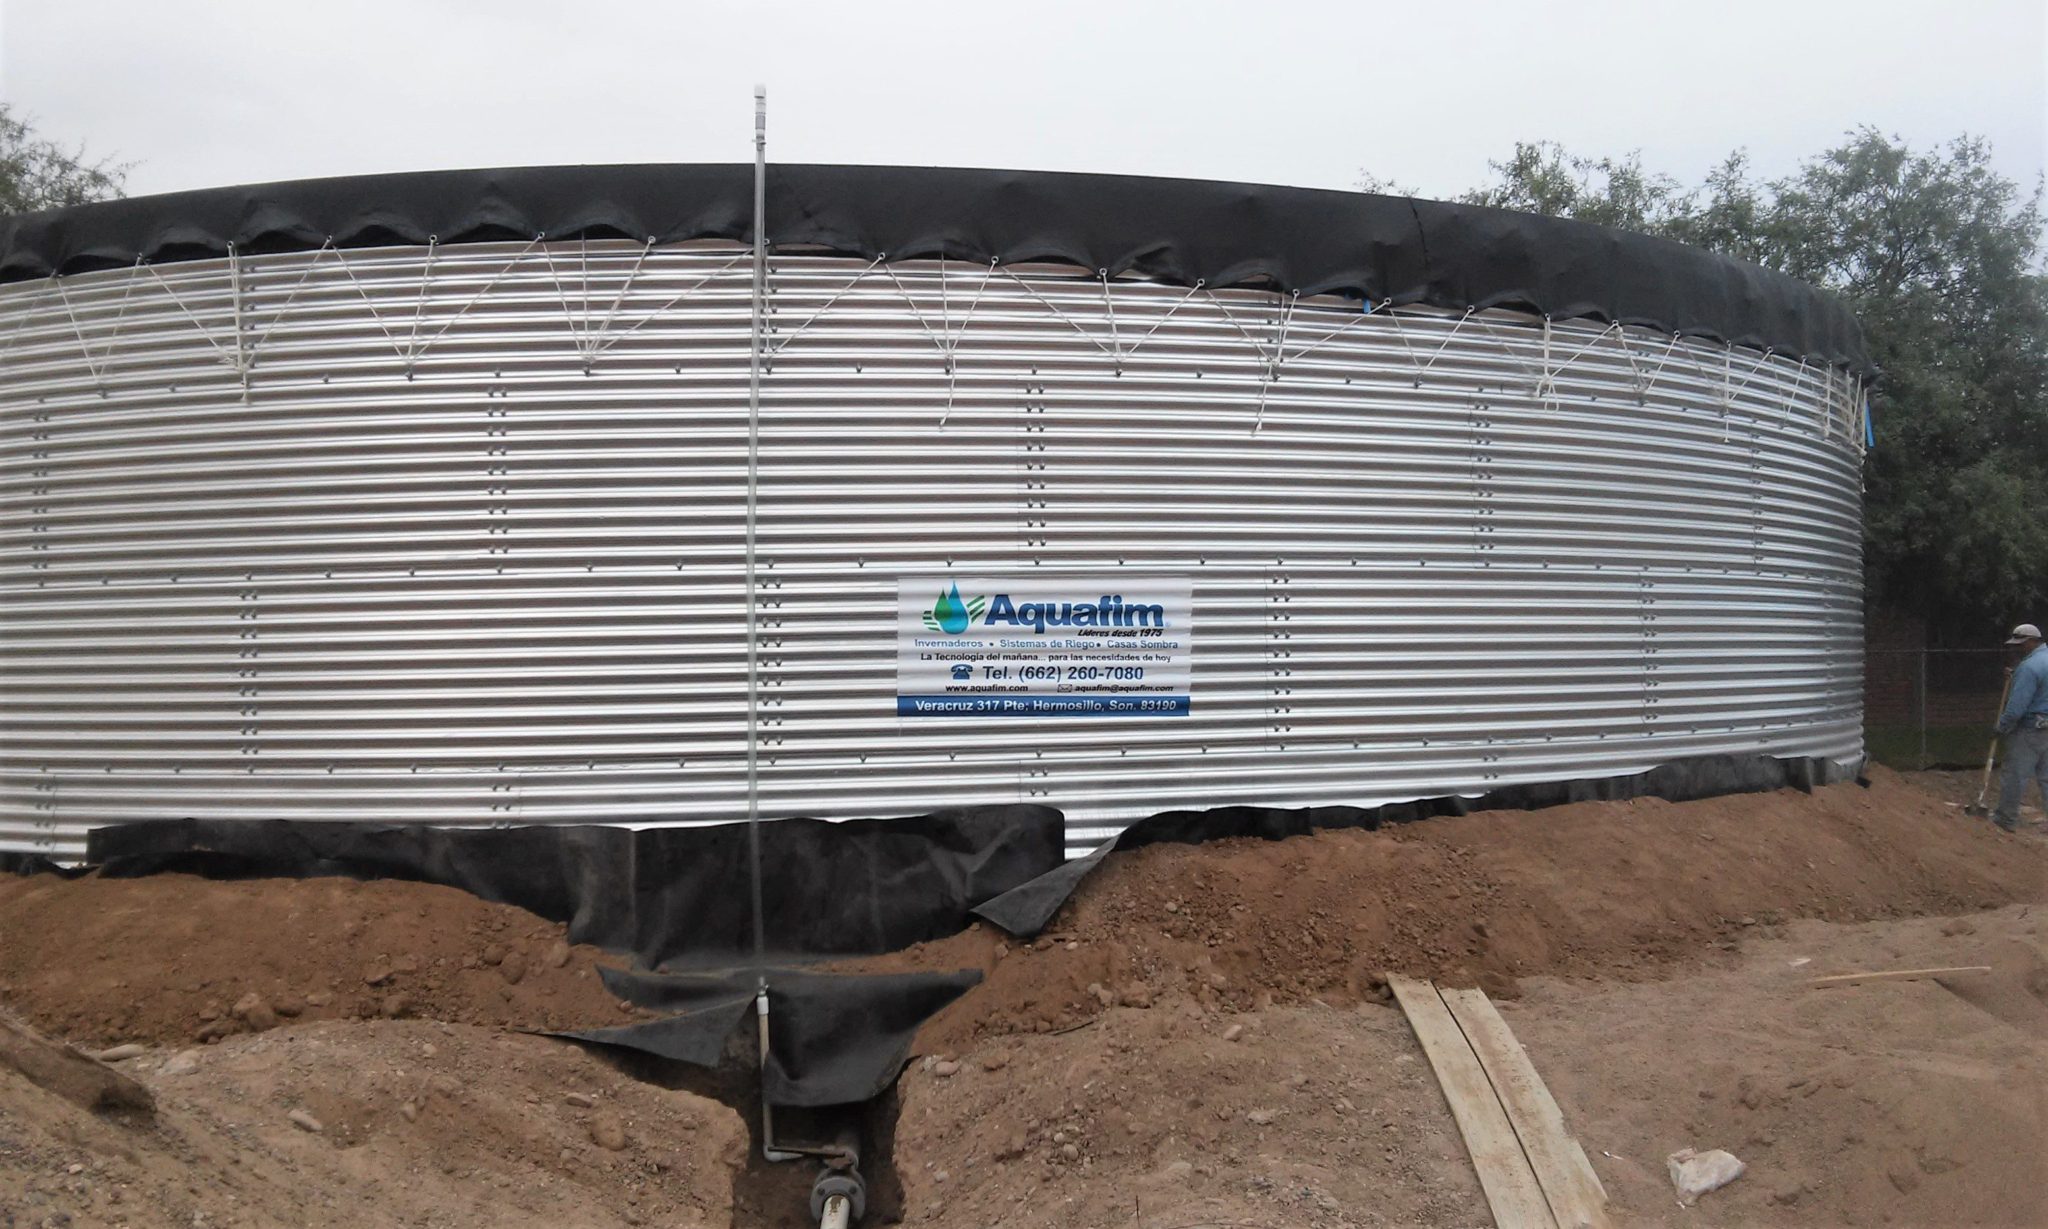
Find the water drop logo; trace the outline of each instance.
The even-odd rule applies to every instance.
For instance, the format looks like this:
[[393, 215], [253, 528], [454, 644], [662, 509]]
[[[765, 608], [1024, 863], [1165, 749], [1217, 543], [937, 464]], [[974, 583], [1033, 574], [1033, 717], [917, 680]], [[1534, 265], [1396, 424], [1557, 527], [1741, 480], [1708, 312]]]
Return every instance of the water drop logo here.
[[942, 592], [933, 607], [922, 614], [923, 623], [928, 630], [944, 632], [951, 635], [958, 635], [966, 631], [985, 611], [988, 599], [980, 596], [963, 600], [956, 582], [947, 592]]

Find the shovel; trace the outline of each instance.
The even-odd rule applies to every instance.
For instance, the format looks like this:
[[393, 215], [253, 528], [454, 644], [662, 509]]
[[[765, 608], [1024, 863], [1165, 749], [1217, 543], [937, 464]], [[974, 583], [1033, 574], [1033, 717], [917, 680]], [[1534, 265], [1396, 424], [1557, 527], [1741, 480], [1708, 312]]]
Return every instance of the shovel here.
[[[1979, 794], [1974, 803], [1964, 807], [1964, 814], [1975, 818], [1989, 815], [1989, 809], [1986, 803], [1998, 746], [1999, 736], [1994, 734], [1987, 757]], [[2008, 671], [1997, 710], [2001, 715], [2009, 698], [2013, 672]]]

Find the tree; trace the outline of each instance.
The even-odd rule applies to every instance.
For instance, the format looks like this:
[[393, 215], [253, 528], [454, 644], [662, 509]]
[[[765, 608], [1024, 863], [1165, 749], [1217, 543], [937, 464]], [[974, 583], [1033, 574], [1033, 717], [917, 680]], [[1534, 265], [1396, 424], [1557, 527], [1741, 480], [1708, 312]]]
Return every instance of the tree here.
[[1989, 631], [2019, 618], [2041, 619], [2048, 594], [2048, 280], [2042, 275], [2042, 191], [2026, 194], [1992, 167], [1987, 143], [1967, 136], [1924, 152], [1865, 127], [1783, 179], [1758, 183], [1738, 150], [1691, 190], [1644, 170], [1636, 152], [1617, 159], [1575, 157], [1554, 143], [1518, 144], [1508, 160], [1491, 164], [1494, 180], [1461, 200], [1569, 217], [1658, 234], [1773, 267], [1841, 294], [1856, 311], [1883, 377], [1872, 393], [1879, 440], [1866, 459], [1866, 558], [1870, 600], [1922, 615], [1937, 636], [1980, 644]]
[[1573, 156], [1556, 142], [1518, 143], [1508, 161], [1489, 164], [1497, 176], [1494, 183], [1460, 197], [1469, 203], [1579, 219], [1603, 225], [1650, 232], [1660, 231], [1681, 195], [1677, 180], [1644, 171], [1638, 150], [1617, 159]]
[[84, 149], [68, 150], [51, 141], [37, 137], [30, 119], [16, 114], [8, 104], [0, 103], [0, 214], [25, 212], [72, 205], [119, 196], [129, 166], [106, 160], [88, 163]]
[[1985, 143], [1965, 138], [1924, 154], [1865, 130], [1773, 188], [1775, 231], [1768, 244], [1772, 265], [1843, 293], [1857, 310], [1884, 378], [1878, 389], [1883, 438], [1868, 459], [1866, 527], [1872, 592], [1924, 615], [1935, 628], [1964, 636], [2040, 615], [2048, 590], [2048, 371], [2048, 284], [2038, 270], [2042, 223], [2040, 190], [2026, 197], [1991, 168]]
[[1414, 189], [1390, 178], [1384, 178], [1369, 171], [1362, 170], [1355, 185], [1359, 190], [1368, 193], [1383, 195], [1412, 197], [1418, 194]]

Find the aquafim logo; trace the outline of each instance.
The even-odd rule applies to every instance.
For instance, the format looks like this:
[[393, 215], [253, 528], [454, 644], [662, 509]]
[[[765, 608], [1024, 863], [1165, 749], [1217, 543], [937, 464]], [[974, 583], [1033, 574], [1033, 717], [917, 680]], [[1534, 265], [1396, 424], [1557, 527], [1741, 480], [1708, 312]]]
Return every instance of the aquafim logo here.
[[1101, 595], [1095, 602], [1041, 601], [1012, 602], [1008, 594], [997, 594], [990, 601], [985, 623], [1029, 626], [1041, 634], [1049, 627], [1164, 628], [1166, 624], [1164, 605], [1150, 603], [1126, 603], [1121, 594]]
[[964, 601], [955, 583], [949, 591], [942, 593], [932, 607], [923, 613], [922, 620], [927, 629], [957, 635], [966, 631], [983, 613], [987, 605], [987, 598], [978, 596]]
[[1165, 628], [1167, 621], [1163, 604], [1126, 602], [1121, 594], [1104, 594], [1092, 601], [1014, 600], [1008, 593], [962, 598], [957, 583], [941, 594], [932, 607], [921, 614], [926, 629], [958, 636], [979, 622], [984, 626], [1028, 627], [1041, 635], [1050, 627], [1101, 628]]

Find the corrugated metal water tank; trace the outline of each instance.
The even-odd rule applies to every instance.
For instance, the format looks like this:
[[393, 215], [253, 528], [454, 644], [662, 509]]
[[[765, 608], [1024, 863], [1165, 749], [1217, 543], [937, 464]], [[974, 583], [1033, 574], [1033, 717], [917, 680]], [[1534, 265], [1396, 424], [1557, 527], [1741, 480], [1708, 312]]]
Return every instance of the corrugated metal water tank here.
[[[1373, 803], [1516, 783], [1626, 774], [1681, 757], [1728, 753], [1857, 760], [1861, 753], [1860, 390], [1832, 365], [1631, 326], [1162, 282], [1057, 264], [865, 257], [780, 249], [771, 259], [759, 479], [760, 792], [763, 815], [882, 816], [965, 802], [1041, 800], [1066, 809], [1075, 848], [1159, 809], [1239, 804]], [[78, 856], [86, 829], [109, 821], [188, 816], [500, 823], [729, 821], [744, 814], [746, 588], [742, 561], [752, 270], [743, 243], [535, 240], [300, 250], [154, 263], [0, 285], [0, 848]], [[1195, 592], [1193, 711], [1182, 719], [899, 719], [894, 708], [899, 577], [1036, 573], [1188, 576]]]

